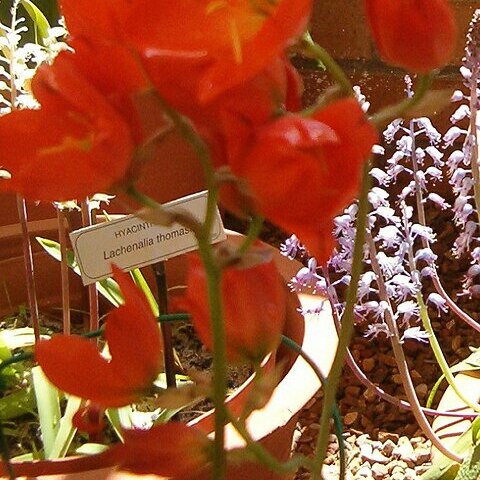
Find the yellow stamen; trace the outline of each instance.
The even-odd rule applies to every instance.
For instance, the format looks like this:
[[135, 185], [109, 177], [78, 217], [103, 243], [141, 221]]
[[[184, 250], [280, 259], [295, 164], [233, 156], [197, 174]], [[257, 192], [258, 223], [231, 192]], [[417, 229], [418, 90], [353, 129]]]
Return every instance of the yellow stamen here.
[[64, 152], [64, 151], [73, 149], [77, 150], [81, 150], [87, 152], [92, 148], [92, 140], [87, 138], [82, 140], [76, 139], [70, 136], [67, 136], [63, 138], [61, 143], [39, 150], [39, 155], [50, 155]]
[[242, 46], [239, 32], [237, 23], [233, 18], [230, 22], [230, 32], [234, 57], [237, 64], [241, 64], [243, 60]]
[[207, 4], [206, 11], [207, 15], [215, 12], [222, 9], [226, 8], [228, 5], [226, 1], [224, 0], [213, 0]]

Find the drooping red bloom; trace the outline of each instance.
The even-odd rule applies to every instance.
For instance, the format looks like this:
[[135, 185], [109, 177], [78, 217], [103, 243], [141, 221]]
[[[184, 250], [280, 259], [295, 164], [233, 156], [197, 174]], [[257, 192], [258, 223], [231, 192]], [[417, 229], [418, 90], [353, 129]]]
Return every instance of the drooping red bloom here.
[[1, 165], [12, 174], [12, 178], [0, 184], [2, 189], [15, 191], [33, 200], [58, 201], [82, 198], [99, 191], [107, 191], [113, 184], [122, 180], [130, 164], [133, 146], [129, 129], [124, 120], [76, 68], [71, 53], [62, 51], [52, 66], [45, 65], [39, 68], [32, 85], [34, 94], [41, 105], [40, 110], [26, 110], [14, 111], [0, 118], [0, 143], [2, 147]]
[[387, 62], [418, 73], [427, 73], [446, 64], [451, 57], [455, 47], [457, 30], [454, 16], [447, 0], [363, 0], [369, 24], [380, 55]]
[[[221, 290], [224, 323], [226, 331], [227, 355], [230, 361], [235, 362], [242, 359], [260, 361], [279, 344], [285, 317], [285, 290], [279, 273], [269, 253], [257, 250], [244, 256], [238, 265], [226, 267], [222, 273]], [[188, 261], [186, 306], [192, 316], [192, 322], [201, 340], [209, 349], [213, 349], [213, 343], [207, 292], [207, 276], [200, 257], [196, 254], [191, 254]], [[244, 265], [254, 257], [254, 266]]]
[[105, 407], [117, 407], [134, 403], [156, 378], [162, 366], [162, 343], [158, 325], [144, 296], [136, 287], [128, 274], [114, 267], [115, 278], [119, 284], [125, 300], [125, 304], [114, 310], [108, 316], [106, 321], [105, 336], [111, 357], [110, 361], [100, 354], [95, 343], [84, 338], [76, 336], [57, 335], [48, 340], [39, 341], [35, 348], [35, 358], [50, 381], [61, 390]]
[[67, 27], [70, 35], [74, 37], [86, 37], [92, 39], [117, 39], [123, 36], [124, 28], [126, 19], [131, 2], [131, 0], [103, 0], [99, 1], [85, 0], [59, 0], [59, 6], [65, 18]]
[[223, 92], [252, 78], [265, 68], [302, 34], [306, 27], [312, 7], [312, 0], [281, 0], [274, 2], [263, 0], [253, 2], [246, 0], [197, 1], [193, 0], [163, 0], [151, 8], [151, 0], [138, 0], [133, 2], [130, 15], [128, 36], [143, 55], [147, 63], [152, 60], [164, 62], [164, 75], [169, 78], [173, 88], [176, 79], [170, 75], [172, 65], [181, 62], [190, 69], [189, 81], [195, 85], [198, 98], [202, 103], [209, 101]]
[[212, 441], [202, 432], [177, 421], [153, 426], [150, 430], [123, 430], [125, 443], [113, 447], [113, 454], [117, 456], [120, 468], [138, 474], [153, 474], [171, 478], [190, 478], [194, 474], [206, 467], [211, 460], [211, 454], [210, 450]]
[[95, 404], [90, 403], [84, 407], [80, 408], [74, 415], [72, 419], [72, 425], [80, 431], [93, 436], [98, 435], [105, 429], [106, 423], [103, 416], [104, 414], [104, 409]]
[[261, 128], [251, 149], [244, 158], [237, 158], [231, 166], [234, 172], [248, 182], [258, 211], [270, 220], [290, 232], [295, 232], [320, 263], [326, 260], [330, 255], [333, 244], [331, 233], [334, 218], [354, 197], [357, 192], [362, 168], [377, 137], [376, 129], [368, 122], [355, 98], [345, 98], [317, 111], [309, 118], [298, 115], [287, 115]]

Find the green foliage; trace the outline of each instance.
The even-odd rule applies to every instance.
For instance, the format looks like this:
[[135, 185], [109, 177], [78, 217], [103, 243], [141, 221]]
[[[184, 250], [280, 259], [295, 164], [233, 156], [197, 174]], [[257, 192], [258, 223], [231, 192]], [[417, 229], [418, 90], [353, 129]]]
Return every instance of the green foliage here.
[[[480, 349], [474, 349], [470, 356], [453, 366], [449, 368], [450, 372], [453, 374], [455, 373], [480, 370]], [[432, 404], [439, 387], [445, 378], [445, 375], [441, 375], [433, 387], [431, 391], [427, 400], [426, 406], [430, 408]]]
[[[112, 278], [107, 278], [96, 283], [98, 292], [102, 295], [113, 305], [117, 307], [122, 303], [123, 299], [118, 285]], [[36, 237], [36, 239], [49, 255], [61, 262], [61, 255], [60, 244], [55, 241], [39, 237]], [[67, 264], [77, 275], [81, 274], [72, 250], [67, 250]]]
[[47, 19], [40, 9], [30, 0], [20, 0], [26, 11], [33, 22], [35, 37], [35, 43], [40, 43], [44, 44], [45, 40], [49, 38], [49, 33], [50, 25]]
[[[477, 438], [474, 438], [474, 432], [477, 432], [480, 427], [480, 417], [477, 417], [472, 423], [470, 428], [460, 436], [451, 449], [461, 455], [466, 455], [466, 458], [462, 465], [464, 472], [471, 466], [473, 472], [478, 462], [478, 450], [479, 446], [476, 444]], [[449, 480], [460, 479], [464, 480], [471, 479], [477, 479], [479, 475], [472, 477], [468, 476], [458, 477], [460, 473], [461, 469], [459, 464], [443, 455], [441, 455], [435, 462], [429, 470], [421, 476], [421, 480]]]

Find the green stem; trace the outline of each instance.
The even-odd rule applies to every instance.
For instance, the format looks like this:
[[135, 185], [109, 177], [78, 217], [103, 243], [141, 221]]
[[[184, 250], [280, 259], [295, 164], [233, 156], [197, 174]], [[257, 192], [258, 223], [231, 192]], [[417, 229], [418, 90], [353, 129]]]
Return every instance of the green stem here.
[[388, 106], [372, 116], [371, 116], [370, 121], [381, 131], [390, 121], [401, 117], [420, 102], [424, 98], [425, 94], [429, 89], [433, 80], [433, 75], [431, 74], [419, 76], [419, 83], [413, 96], [405, 99], [401, 102], [392, 106]]
[[256, 215], [251, 220], [248, 231], [245, 238], [240, 246], [237, 251], [237, 255], [241, 255], [248, 251], [250, 247], [258, 237], [261, 231], [264, 222], [264, 218]]
[[338, 341], [336, 353], [326, 382], [323, 407], [320, 422], [315, 457], [316, 463], [313, 475], [314, 480], [319, 479], [322, 465], [326, 455], [330, 426], [330, 419], [332, 415], [337, 389], [344, 364], [348, 347], [353, 333], [354, 323], [354, 307], [357, 297], [358, 284], [363, 267], [363, 259], [366, 223], [369, 209], [368, 194], [370, 187], [369, 162], [365, 162], [356, 222], [356, 232], [352, 263], [351, 279], [348, 289], [345, 309], [342, 319], [342, 326]]
[[183, 138], [191, 145], [200, 161], [206, 181], [206, 186], [208, 191], [207, 210], [205, 219], [203, 225], [202, 235], [206, 238], [210, 238], [210, 234], [214, 223], [218, 192], [218, 187], [216, 183], [215, 174], [208, 147], [203, 140], [197, 133], [192, 125], [188, 120], [169, 105], [161, 96], [157, 94], [158, 101], [164, 110], [166, 114], [178, 128]]
[[[345, 447], [343, 439], [343, 425], [340, 412], [336, 403], [336, 401], [333, 406], [333, 417], [335, 432], [339, 446], [340, 467], [339, 478], [344, 480], [346, 472], [346, 464]], [[282, 334], [282, 342], [288, 347], [300, 355], [303, 359], [310, 367], [320, 381], [323, 387], [325, 386], [326, 380], [319, 368], [310, 356], [295, 342], [290, 338]]]
[[324, 65], [329, 73], [335, 80], [342, 90], [347, 96], [352, 96], [353, 92], [352, 85], [349, 79], [343, 70], [328, 52], [328, 51], [319, 45], [313, 42], [308, 37], [300, 44], [299, 53], [302, 55], [312, 59], [321, 61]]
[[227, 411], [224, 403], [227, 392], [227, 374], [226, 339], [225, 328], [223, 317], [221, 295], [221, 270], [216, 263], [209, 244], [200, 247], [200, 251], [203, 259], [207, 280], [210, 314], [211, 327], [213, 335], [213, 400], [215, 411], [214, 447], [213, 480], [221, 480], [225, 478], [226, 468], [225, 433], [224, 428], [228, 418]]
[[259, 443], [252, 438], [244, 423], [238, 420], [228, 412], [228, 420], [233, 426], [245, 441], [247, 449], [255, 456], [258, 462], [264, 465], [274, 472], [283, 475], [295, 472], [300, 467], [311, 468], [312, 464], [311, 460], [300, 455], [292, 457], [289, 461], [282, 463], [272, 455]]
[[[125, 191], [128, 195], [141, 205], [142, 205], [151, 209], [159, 213], [159, 219], [158, 224], [163, 225], [167, 224], [178, 223], [191, 230], [197, 238], [203, 235], [203, 227], [194, 217], [187, 212], [181, 209], [172, 209], [166, 210], [163, 205], [159, 203], [150, 197], [137, 190], [134, 185], [129, 185]], [[152, 220], [155, 224], [155, 219]]]

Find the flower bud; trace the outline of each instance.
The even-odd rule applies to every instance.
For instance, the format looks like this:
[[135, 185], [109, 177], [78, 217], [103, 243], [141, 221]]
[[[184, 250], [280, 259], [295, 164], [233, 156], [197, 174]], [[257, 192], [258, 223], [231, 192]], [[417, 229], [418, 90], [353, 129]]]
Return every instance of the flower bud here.
[[[227, 356], [230, 361], [235, 362], [244, 359], [259, 361], [279, 344], [285, 317], [285, 289], [278, 271], [269, 253], [255, 248], [256, 252], [247, 254], [236, 264], [223, 269], [221, 283], [221, 293], [227, 345]], [[212, 332], [207, 291], [207, 276], [199, 255], [191, 255], [188, 262], [187, 299], [187, 307], [192, 315], [192, 321], [201, 340], [209, 349], [213, 348]]]
[[455, 46], [457, 30], [454, 16], [447, 0], [363, 0], [369, 24], [379, 53], [383, 60], [389, 63], [417, 73], [427, 73], [446, 64], [451, 57]]

